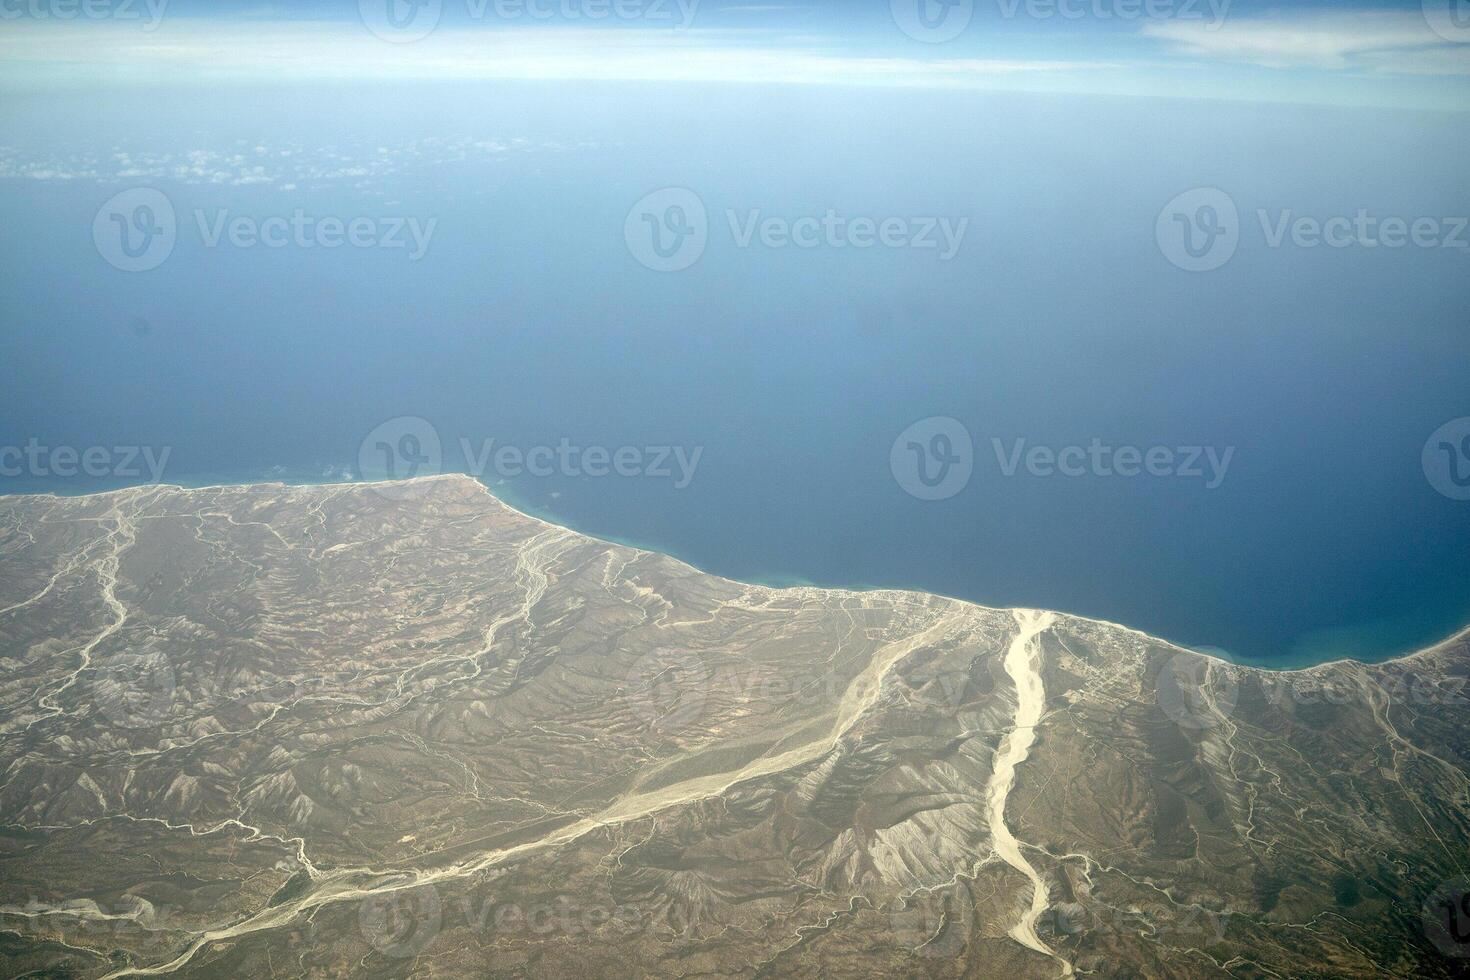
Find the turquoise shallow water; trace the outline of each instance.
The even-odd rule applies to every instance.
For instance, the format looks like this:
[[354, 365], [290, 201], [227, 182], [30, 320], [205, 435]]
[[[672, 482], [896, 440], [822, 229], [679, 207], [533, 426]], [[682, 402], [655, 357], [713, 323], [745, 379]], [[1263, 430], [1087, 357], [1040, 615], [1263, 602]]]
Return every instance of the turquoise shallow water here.
[[[1328, 630], [1284, 657], [1243, 657], [1218, 646], [1181, 644], [1168, 636], [1154, 636], [1227, 661], [1268, 670], [1300, 670], [1337, 660], [1355, 660], [1379, 664], [1418, 651], [1464, 631], [1464, 622], [1413, 647], [1401, 643], [1410, 630], [1424, 629], [1421, 623], [1384, 623], [1350, 629]], [[493, 485], [484, 485], [494, 496], [522, 513], [631, 548], [680, 556], [664, 546], [584, 530], [555, 509], [556, 500], [535, 502], [535, 491], [519, 492], [502, 479]], [[290, 486], [325, 485], [349, 485], [353, 480], [324, 480], [317, 474], [281, 470], [268, 473], [226, 473], [174, 483], [191, 488], [279, 483]], [[773, 588], [797, 588], [810, 586], [858, 590], [901, 588], [905, 586], [876, 586], [850, 582], [821, 583], [777, 573], [742, 576], [740, 580]], [[64, 482], [46, 486], [33, 486], [25, 491], [67, 495], [116, 489], [106, 485], [80, 489], [74, 483]], [[1122, 623], [1138, 630], [1136, 624]]]

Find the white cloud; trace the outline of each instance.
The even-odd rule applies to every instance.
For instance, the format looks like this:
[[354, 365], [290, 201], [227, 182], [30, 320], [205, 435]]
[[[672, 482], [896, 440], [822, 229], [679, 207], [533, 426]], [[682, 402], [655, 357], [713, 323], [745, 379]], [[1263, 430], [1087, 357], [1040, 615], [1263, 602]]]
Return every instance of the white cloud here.
[[121, 72], [144, 70], [156, 78], [224, 77], [414, 79], [510, 79], [757, 82], [962, 86], [1004, 76], [1093, 73], [1120, 67], [1100, 61], [1030, 59], [849, 56], [793, 47], [753, 47], [728, 43], [730, 32], [647, 30], [442, 29], [413, 44], [389, 44], [350, 26], [295, 22], [240, 24], [174, 20], [149, 33], [119, 29], [109, 24], [37, 25], [0, 34], [0, 58], [12, 65], [65, 65], [76, 71]]
[[[1452, 82], [1470, 73], [1470, 44], [1453, 45], [1431, 31], [1425, 17], [1409, 12], [1335, 13], [1232, 17], [1213, 27], [1199, 19], [1152, 20], [1133, 34], [1060, 39], [1050, 49], [1026, 39], [1026, 57], [993, 36], [962, 48], [903, 45], [886, 50], [847, 48], [839, 37], [731, 29], [599, 28], [455, 27], [446, 24], [416, 43], [386, 43], [355, 22], [173, 18], [146, 32], [118, 22], [16, 22], [0, 33], [0, 85], [54, 88], [140, 83], [177, 86], [210, 81], [403, 80], [507, 80], [767, 83], [1062, 92], [1444, 107], [1460, 110], [1470, 107], [1470, 88]], [[1420, 77], [1416, 85], [1383, 86], [1381, 78], [1387, 74]], [[1302, 69], [1302, 76], [1286, 82], [1269, 69]], [[1251, 75], [1227, 66], [1252, 66]]]
[[[99, 155], [91, 149], [51, 150], [42, 154], [0, 144], [0, 177], [51, 181], [87, 179], [105, 181], [164, 179], [192, 185], [280, 185], [282, 189], [313, 188], [370, 178], [384, 179], [421, 169], [463, 163], [472, 166], [504, 159], [507, 153], [556, 152], [569, 144], [543, 142], [538, 144], [518, 136], [486, 141], [465, 136], [427, 138], [389, 146], [296, 146], [277, 151], [266, 145], [253, 145], [250, 158], [228, 149], [188, 149], [176, 154], [117, 149]], [[593, 140], [577, 144], [595, 151], [600, 145]]]
[[1425, 75], [1470, 75], [1470, 45], [1449, 43], [1432, 31], [1422, 14], [1402, 11], [1372, 11], [1359, 13], [1341, 12], [1283, 16], [1233, 17], [1213, 29], [1198, 21], [1172, 20], [1151, 22], [1144, 26], [1143, 35], [1168, 42], [1187, 54], [1278, 69], [1358, 70]]

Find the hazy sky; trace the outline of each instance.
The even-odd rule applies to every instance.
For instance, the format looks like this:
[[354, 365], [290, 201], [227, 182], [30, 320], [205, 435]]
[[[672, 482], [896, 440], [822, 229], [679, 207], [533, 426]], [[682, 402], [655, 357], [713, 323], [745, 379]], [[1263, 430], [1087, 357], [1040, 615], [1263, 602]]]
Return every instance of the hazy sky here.
[[717, 81], [950, 87], [1186, 96], [1440, 108], [1470, 108], [1470, 11], [1463, 0], [1390, 3], [1268, 4], [1255, 0], [889, 0], [859, 4], [817, 0], [788, 3], [736, 3], [718, 0], [363, 0], [355, 2], [273, 4], [156, 0], [0, 0], [0, 58], [8, 87], [147, 82], [174, 84], [214, 80], [538, 78], [577, 80]]

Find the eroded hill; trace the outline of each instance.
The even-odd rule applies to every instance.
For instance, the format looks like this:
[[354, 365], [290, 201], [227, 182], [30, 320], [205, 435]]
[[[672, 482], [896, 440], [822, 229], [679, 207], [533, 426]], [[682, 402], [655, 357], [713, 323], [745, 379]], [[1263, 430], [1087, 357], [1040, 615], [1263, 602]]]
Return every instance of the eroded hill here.
[[74, 975], [553, 976], [1456, 976], [1470, 963], [1470, 847], [1470, 654], [1465, 637], [1399, 662], [1274, 673], [1221, 664], [1115, 625], [1050, 613], [988, 609], [918, 593], [763, 588], [722, 580], [665, 557], [591, 539], [514, 512], [466, 477], [442, 477], [403, 484], [203, 489], [150, 487], [80, 498], [0, 497], [0, 974], [50, 970]]

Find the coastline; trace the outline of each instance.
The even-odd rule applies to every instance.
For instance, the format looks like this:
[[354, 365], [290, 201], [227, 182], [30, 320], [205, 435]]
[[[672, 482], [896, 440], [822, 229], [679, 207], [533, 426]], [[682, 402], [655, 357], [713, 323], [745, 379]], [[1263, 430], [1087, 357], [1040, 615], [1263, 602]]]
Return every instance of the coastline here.
[[[380, 486], [451, 479], [465, 480], [479, 487], [492, 501], [523, 517], [543, 525], [604, 543], [664, 557], [703, 575], [739, 585], [778, 591], [808, 589], [857, 595], [868, 593], [918, 594], [961, 603], [994, 612], [1017, 612], [1019, 607], [999, 607], [927, 590], [855, 585], [826, 585], [779, 574], [737, 580], [702, 568], [658, 546], [593, 533], [577, 528], [510, 495], [465, 472], [443, 472], [404, 479], [381, 481], [305, 479], [290, 479], [286, 472], [280, 478], [196, 483], [158, 482], [70, 493], [46, 491], [0, 493], [0, 501], [8, 497], [46, 497], [56, 499], [72, 499], [159, 488], [183, 491], [270, 489], [283, 490]], [[1038, 607], [1035, 611], [1052, 613], [1059, 617], [1093, 623], [1132, 633], [1171, 650], [1212, 659], [1238, 668], [1283, 673], [1305, 673], [1348, 664], [1374, 666], [1411, 660], [1429, 655], [1470, 636], [1470, 621], [1432, 643], [1370, 659], [1346, 656], [1311, 663], [1276, 666], [1263, 661], [1231, 656], [1228, 651], [1211, 647], [1194, 647], [1165, 638], [1135, 627], [1094, 616]]]

